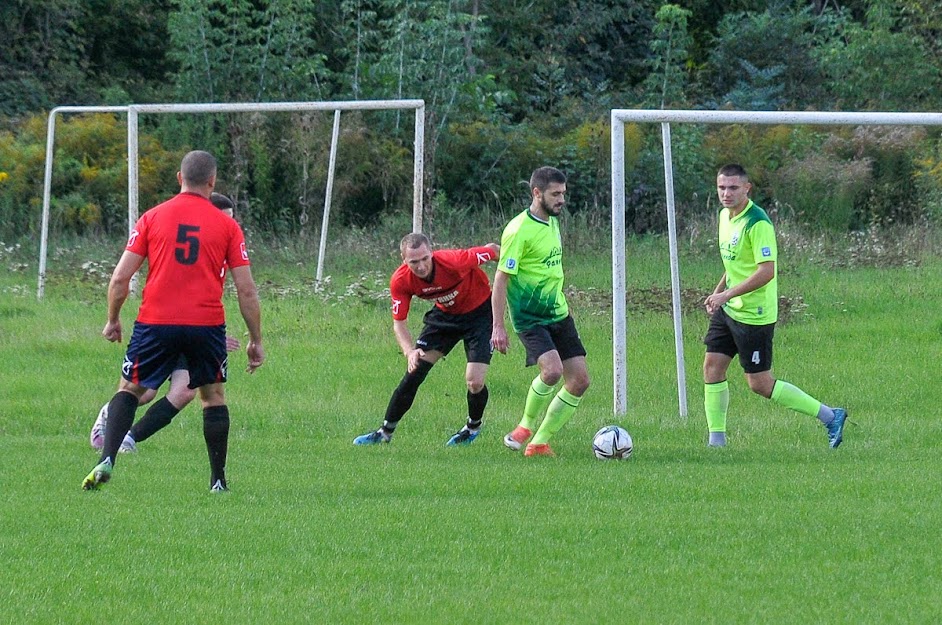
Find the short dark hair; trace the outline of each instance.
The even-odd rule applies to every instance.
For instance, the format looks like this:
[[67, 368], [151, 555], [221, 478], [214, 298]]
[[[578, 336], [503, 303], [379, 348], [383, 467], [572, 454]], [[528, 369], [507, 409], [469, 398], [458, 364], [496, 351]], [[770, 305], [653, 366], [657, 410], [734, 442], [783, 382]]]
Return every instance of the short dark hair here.
[[204, 186], [208, 184], [210, 180], [217, 172], [217, 165], [216, 160], [210, 153], [198, 150], [194, 150], [186, 154], [182, 160], [180, 169], [184, 182], [189, 185], [196, 186]]
[[422, 247], [423, 245], [428, 246], [431, 250], [431, 243], [428, 237], [421, 233], [411, 233], [403, 237], [400, 243], [400, 251], [403, 256], [406, 249], [416, 249]]
[[535, 188], [544, 191], [551, 183], [566, 184], [567, 178], [563, 172], [553, 167], [545, 166], [537, 169], [532, 173], [529, 185], [531, 190]]
[[722, 166], [718, 172], [717, 176], [738, 177], [748, 180], [748, 175], [745, 169], [742, 165], [733, 163]]
[[234, 202], [227, 196], [217, 192], [213, 192], [210, 197], [210, 200], [217, 209], [224, 210], [234, 210]]

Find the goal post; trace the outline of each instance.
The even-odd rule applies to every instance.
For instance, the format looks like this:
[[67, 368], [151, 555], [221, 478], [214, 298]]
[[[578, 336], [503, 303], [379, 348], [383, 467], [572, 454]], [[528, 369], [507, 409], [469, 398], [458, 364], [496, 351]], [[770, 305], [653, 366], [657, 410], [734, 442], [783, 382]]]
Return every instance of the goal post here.
[[43, 196], [43, 205], [37, 298], [43, 299], [46, 276], [46, 265], [56, 116], [62, 114], [115, 112], [127, 114], [128, 192], [128, 231], [132, 230], [139, 216], [139, 167], [138, 119], [141, 114], [189, 114], [212, 113], [326, 111], [334, 111], [334, 118], [323, 219], [321, 231], [316, 278], [320, 281], [322, 274], [337, 149], [341, 111], [415, 110], [413, 169], [413, 232], [422, 232], [423, 204], [425, 102], [420, 99], [401, 100], [369, 100], [347, 101], [247, 103], [138, 104], [123, 106], [70, 106], [56, 107], [50, 111], [48, 123]]
[[683, 346], [680, 295], [680, 284], [670, 130], [670, 123], [724, 124], [849, 125], [891, 125], [942, 126], [942, 113], [876, 112], [790, 112], [666, 110], [613, 109], [611, 113], [612, 251], [613, 319], [613, 394], [614, 414], [618, 416], [627, 414], [626, 272], [625, 253], [625, 181], [624, 124], [629, 123], [661, 123], [665, 179], [665, 188], [671, 273], [672, 311], [674, 326], [679, 412], [682, 419], [687, 417], [686, 379]]

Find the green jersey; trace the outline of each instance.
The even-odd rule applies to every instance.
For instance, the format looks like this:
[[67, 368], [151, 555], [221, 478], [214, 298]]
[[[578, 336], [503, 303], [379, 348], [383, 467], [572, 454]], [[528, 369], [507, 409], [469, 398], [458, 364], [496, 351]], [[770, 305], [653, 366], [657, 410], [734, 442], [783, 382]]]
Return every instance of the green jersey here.
[[550, 216], [549, 222], [544, 222], [531, 215], [528, 208], [509, 222], [502, 235], [498, 270], [508, 274], [507, 301], [514, 329], [518, 333], [537, 325], [547, 325], [565, 319], [569, 314], [567, 302], [563, 293], [562, 247], [558, 219]]
[[[726, 287], [730, 288], [744, 281], [755, 272], [760, 263], [777, 261], [777, 249], [774, 228], [766, 212], [750, 200], [742, 212], [731, 220], [729, 210], [725, 208], [720, 211], [718, 243], [726, 274]], [[724, 307], [728, 315], [735, 320], [750, 325], [764, 325], [776, 322], [778, 309], [777, 286], [777, 265], [771, 281], [756, 290], [731, 299]]]

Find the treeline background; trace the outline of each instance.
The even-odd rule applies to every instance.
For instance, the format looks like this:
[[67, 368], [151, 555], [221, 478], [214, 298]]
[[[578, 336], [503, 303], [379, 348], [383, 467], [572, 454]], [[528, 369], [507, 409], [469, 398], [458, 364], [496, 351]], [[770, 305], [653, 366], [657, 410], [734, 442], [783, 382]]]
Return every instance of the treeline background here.
[[[942, 100], [942, 5], [934, 0], [692, 1], [674, 4], [640, 0], [2, 0], [0, 12], [0, 238], [32, 237], [39, 228], [47, 114], [53, 106], [173, 102], [258, 102], [420, 98], [426, 100], [425, 219], [506, 217], [526, 203], [525, 180], [536, 165], [553, 164], [570, 174], [570, 209], [590, 223], [608, 223], [611, 211], [609, 117], [611, 108], [872, 111], [939, 111]], [[937, 224], [942, 217], [942, 145], [939, 128], [675, 125], [672, 130], [676, 197], [682, 221], [716, 211], [712, 181], [719, 164], [736, 160], [752, 171], [756, 200], [780, 216], [812, 228], [843, 232], [888, 224]], [[208, 149], [221, 160], [219, 189], [236, 199], [240, 221], [262, 234], [306, 236], [317, 231], [324, 202], [332, 113], [141, 116], [141, 208], [153, 205], [177, 190], [174, 174], [185, 150]], [[51, 226], [58, 232], [109, 235], [126, 230], [126, 123], [122, 115], [84, 115], [60, 121], [57, 134]], [[366, 228], [411, 208], [413, 119], [410, 112], [343, 113], [331, 215], [346, 224]], [[659, 232], [666, 227], [660, 133], [656, 124], [626, 127], [627, 223], [631, 233]]]

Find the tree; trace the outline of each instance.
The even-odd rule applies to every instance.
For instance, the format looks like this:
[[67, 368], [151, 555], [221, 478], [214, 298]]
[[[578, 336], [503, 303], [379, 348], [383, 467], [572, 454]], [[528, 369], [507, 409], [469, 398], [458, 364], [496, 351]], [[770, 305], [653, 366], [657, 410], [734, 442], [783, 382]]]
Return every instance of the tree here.
[[82, 0], [18, 0], [0, 3], [0, 80], [0, 115], [15, 115], [48, 108], [64, 102], [80, 103], [88, 102], [90, 96], [85, 79], [86, 66], [83, 53], [85, 44], [80, 28], [83, 6]]
[[687, 50], [692, 42], [687, 29], [687, 21], [692, 12], [672, 4], [666, 4], [657, 11], [655, 18], [654, 36], [651, 41], [650, 73], [645, 81], [646, 94], [644, 98], [645, 104], [656, 106], [663, 109], [671, 105], [681, 104], [684, 100], [684, 88], [686, 84], [686, 73]]
[[939, 106], [942, 89], [942, 73], [938, 64], [931, 61], [933, 55], [927, 43], [902, 19], [897, 4], [886, 0], [869, 0], [866, 23], [860, 24], [846, 18], [836, 21], [834, 37], [818, 49], [817, 57], [823, 71], [832, 81], [832, 89], [842, 107], [884, 110], [933, 110]]

